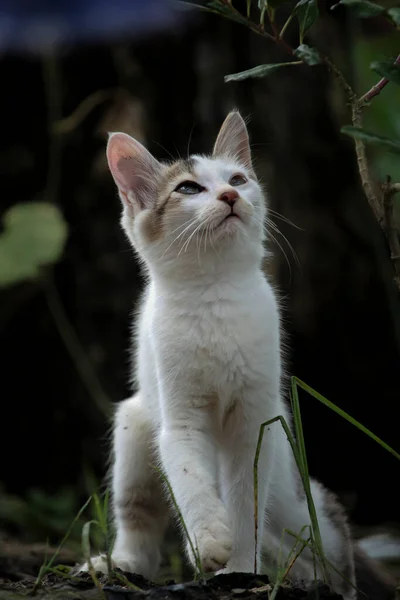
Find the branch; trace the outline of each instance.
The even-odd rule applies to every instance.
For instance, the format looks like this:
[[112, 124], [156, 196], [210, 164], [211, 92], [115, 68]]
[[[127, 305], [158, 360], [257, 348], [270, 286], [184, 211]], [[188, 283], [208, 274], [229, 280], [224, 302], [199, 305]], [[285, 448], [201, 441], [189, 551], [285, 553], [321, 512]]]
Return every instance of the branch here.
[[[361, 107], [366, 104], [374, 97], [380, 94], [380, 93], [386, 86], [389, 82], [389, 79], [383, 77], [378, 83], [373, 86], [370, 90], [360, 97], [358, 101]], [[394, 63], [395, 64], [400, 64], [400, 53]]]
[[[360, 177], [363, 188], [368, 201], [381, 228], [383, 224], [383, 218], [382, 199], [377, 197], [370, 175], [365, 145], [362, 140], [355, 138], [354, 140], [357, 160]], [[323, 56], [323, 61], [332, 71], [338, 80], [345, 92], [351, 107], [352, 119], [352, 124], [357, 127], [362, 127], [362, 106], [356, 94], [342, 73], [328, 57]]]
[[[384, 226], [383, 203], [382, 195], [378, 196], [370, 175], [370, 174], [365, 143], [360, 138], [354, 138], [357, 161], [362, 185], [369, 204], [381, 228]], [[360, 104], [357, 100], [351, 102], [352, 118], [353, 126], [362, 128], [362, 112]]]

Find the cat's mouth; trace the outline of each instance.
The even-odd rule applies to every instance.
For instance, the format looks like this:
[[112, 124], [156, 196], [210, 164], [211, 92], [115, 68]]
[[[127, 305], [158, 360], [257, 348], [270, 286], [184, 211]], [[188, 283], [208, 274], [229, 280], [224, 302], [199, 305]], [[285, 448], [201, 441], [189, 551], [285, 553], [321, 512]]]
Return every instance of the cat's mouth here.
[[241, 220], [240, 216], [232, 210], [229, 214], [224, 217], [220, 224], [221, 225], [225, 222], [233, 219], [237, 219]]

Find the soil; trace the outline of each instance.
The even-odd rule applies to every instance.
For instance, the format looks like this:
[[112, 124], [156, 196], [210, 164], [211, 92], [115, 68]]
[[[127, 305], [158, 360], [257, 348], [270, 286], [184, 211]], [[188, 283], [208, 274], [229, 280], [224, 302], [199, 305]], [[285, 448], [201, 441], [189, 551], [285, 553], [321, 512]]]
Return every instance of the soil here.
[[[268, 600], [271, 589], [267, 576], [239, 573], [215, 576], [203, 583], [197, 582], [177, 583], [168, 579], [164, 585], [156, 585], [140, 576], [124, 573], [130, 584], [109, 584], [105, 576], [99, 576], [100, 589], [95, 586], [89, 574], [81, 573], [72, 577], [62, 577], [52, 573], [45, 576], [39, 587], [34, 594], [35, 580], [46, 555], [52, 556], [52, 550], [39, 545], [24, 545], [3, 541], [0, 545], [0, 600], [20, 600], [24, 598], [36, 598], [40, 600], [201, 600], [209, 599], [216, 600]], [[322, 600], [340, 600], [341, 596], [331, 593], [326, 585], [320, 584], [313, 590], [308, 592], [292, 587], [281, 587], [276, 595], [277, 600], [310, 600], [318, 598]], [[58, 564], [74, 566], [76, 562], [76, 556], [68, 550], [64, 550], [59, 554]]]

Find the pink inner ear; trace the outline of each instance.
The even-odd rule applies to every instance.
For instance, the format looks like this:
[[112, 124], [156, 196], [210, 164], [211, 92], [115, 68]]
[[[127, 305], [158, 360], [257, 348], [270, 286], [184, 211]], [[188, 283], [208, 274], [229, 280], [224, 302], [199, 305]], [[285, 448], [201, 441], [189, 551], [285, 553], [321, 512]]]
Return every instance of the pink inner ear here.
[[115, 181], [121, 193], [125, 192], [124, 196], [129, 190], [133, 188], [135, 184], [134, 177], [129, 178], [129, 171], [133, 174], [134, 167], [133, 162], [135, 153], [135, 149], [133, 144], [134, 140], [127, 135], [122, 133], [115, 133], [110, 137], [107, 148], [107, 157], [110, 170]]
[[110, 136], [107, 148], [107, 157], [110, 170], [119, 190], [122, 201], [135, 204], [141, 209], [148, 207], [154, 202], [157, 190], [157, 182], [159, 173], [163, 167], [147, 150], [144, 146], [125, 133], [115, 133]]

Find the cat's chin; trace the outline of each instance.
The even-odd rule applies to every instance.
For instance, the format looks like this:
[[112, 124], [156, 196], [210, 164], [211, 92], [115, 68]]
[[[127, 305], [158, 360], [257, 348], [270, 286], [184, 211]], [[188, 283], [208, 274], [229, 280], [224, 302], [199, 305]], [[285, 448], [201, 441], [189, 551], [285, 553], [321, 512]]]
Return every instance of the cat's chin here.
[[221, 220], [214, 231], [218, 232], [231, 233], [231, 234], [236, 233], [242, 226], [243, 228], [243, 223], [242, 219], [239, 215], [235, 214], [230, 214]]

